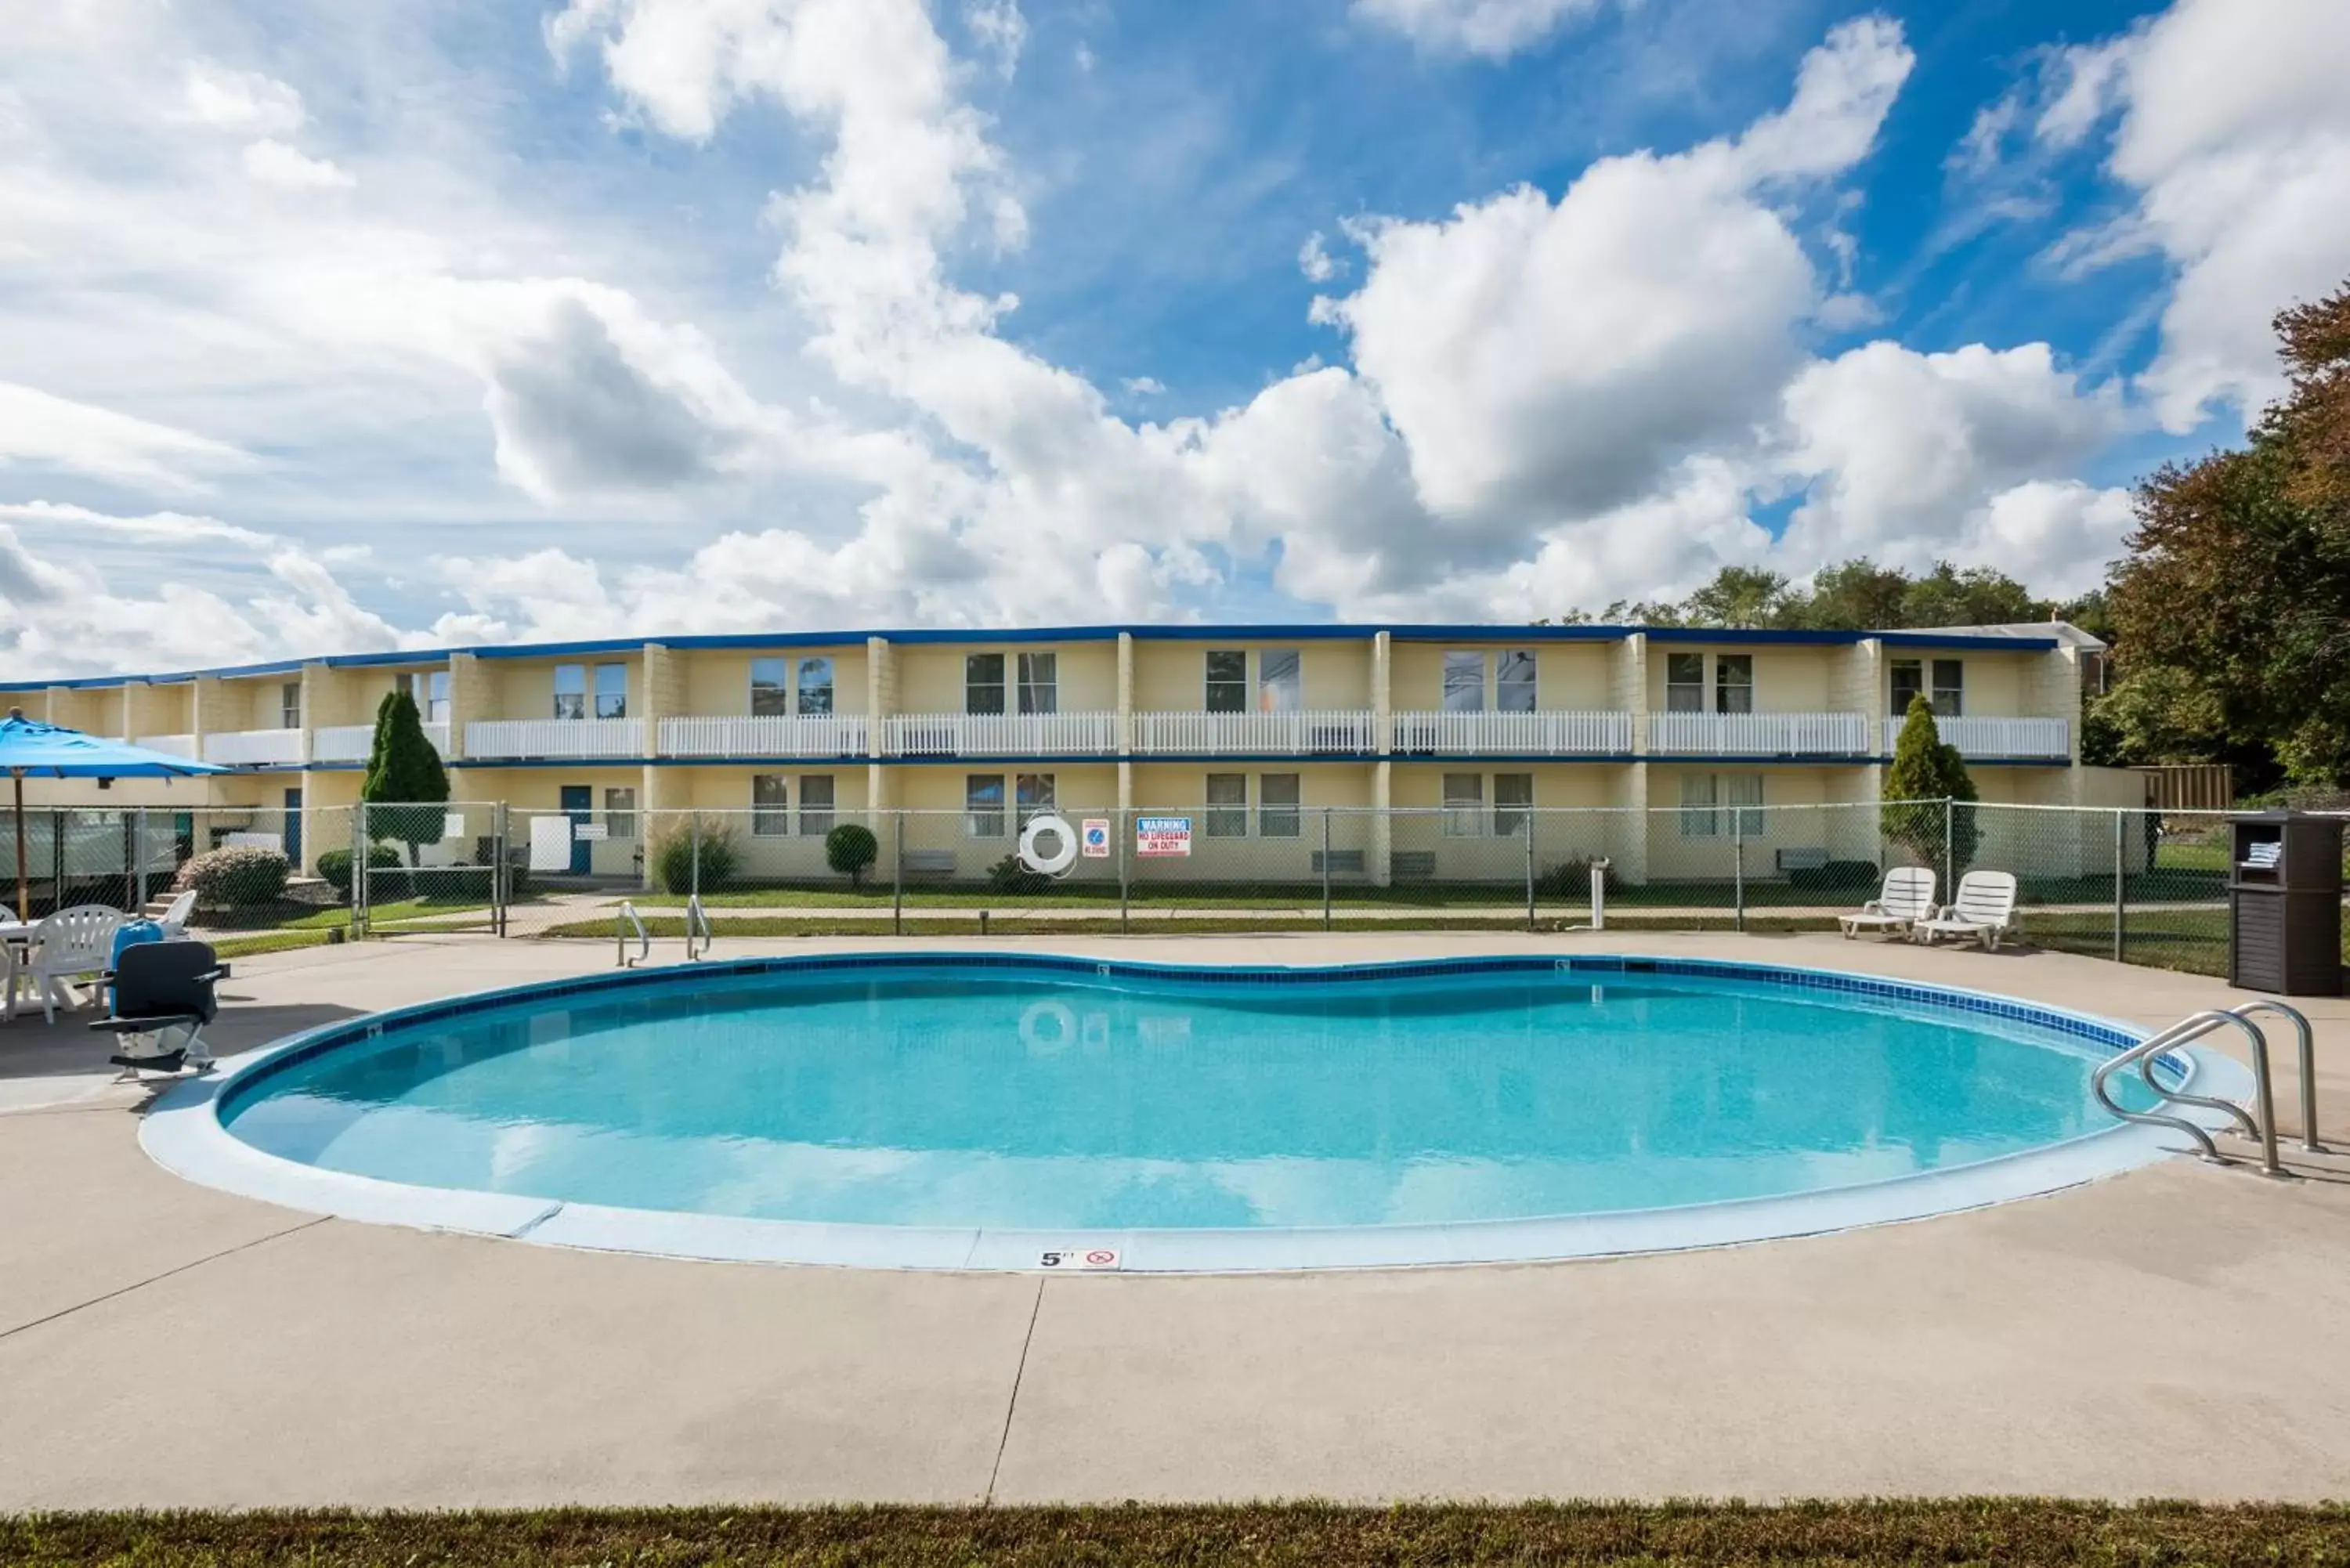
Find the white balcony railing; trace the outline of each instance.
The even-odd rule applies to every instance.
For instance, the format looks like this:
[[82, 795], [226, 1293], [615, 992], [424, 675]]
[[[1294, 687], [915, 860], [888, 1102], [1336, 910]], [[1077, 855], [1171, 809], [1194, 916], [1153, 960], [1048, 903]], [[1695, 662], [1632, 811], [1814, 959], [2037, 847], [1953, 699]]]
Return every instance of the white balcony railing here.
[[[2063, 718], [2026, 717], [1939, 717], [1937, 726], [1943, 742], [1956, 747], [1968, 759], [2044, 759], [2054, 762], [2068, 761], [2071, 753], [2070, 722]], [[1899, 720], [1887, 720], [1884, 750], [1889, 753], [1901, 727]]]
[[1024, 714], [928, 713], [889, 716], [883, 722], [883, 752], [891, 756], [1112, 756], [1118, 753], [1118, 716], [1107, 711]]
[[303, 762], [303, 732], [295, 728], [209, 732], [202, 740], [203, 761], [229, 766], [297, 763]]
[[1399, 755], [1514, 755], [1539, 756], [1624, 755], [1632, 750], [1632, 719], [1627, 711], [1408, 711], [1392, 715], [1392, 750]]
[[[313, 731], [311, 761], [321, 763], [366, 763], [372, 754], [374, 725], [323, 726]], [[421, 725], [425, 737], [437, 752], [445, 757], [449, 750], [449, 725], [445, 722], [426, 722]]]
[[638, 759], [644, 755], [644, 727], [642, 720], [624, 719], [503, 721], [468, 722], [463, 732], [466, 760]]
[[803, 714], [799, 715], [676, 717], [659, 721], [658, 749], [660, 755], [686, 757], [815, 758], [864, 757], [867, 753], [868, 726], [863, 715]]
[[1654, 755], [1723, 756], [1728, 757], [1856, 756], [1867, 753], [1870, 725], [1858, 712], [1715, 713], [1670, 711], [1649, 714], [1648, 753]]
[[151, 751], [193, 759], [197, 753], [196, 736], [188, 733], [133, 737], [131, 743]]
[[1281, 712], [1145, 712], [1135, 715], [1135, 750], [1140, 755], [1250, 755], [1295, 756], [1368, 754], [1375, 750], [1375, 716], [1369, 711], [1325, 711]]

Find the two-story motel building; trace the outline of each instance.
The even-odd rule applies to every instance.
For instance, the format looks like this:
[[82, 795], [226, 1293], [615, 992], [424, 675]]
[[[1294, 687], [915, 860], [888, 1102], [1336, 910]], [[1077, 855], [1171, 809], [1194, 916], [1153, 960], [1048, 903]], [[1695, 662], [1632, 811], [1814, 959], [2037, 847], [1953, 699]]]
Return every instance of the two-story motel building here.
[[[1454, 625], [1152, 626], [699, 636], [378, 653], [178, 673], [0, 683], [28, 715], [230, 766], [230, 774], [172, 783], [54, 781], [32, 786], [35, 804], [243, 807], [282, 834], [305, 864], [339, 841], [304, 819], [356, 803], [378, 703], [398, 685], [410, 689], [452, 774], [452, 798], [567, 814], [607, 829], [582, 855], [594, 874], [630, 875], [649, 812], [740, 812], [754, 844], [813, 845], [837, 820], [897, 809], [958, 820], [975, 863], [998, 857], [1036, 809], [1188, 812], [1227, 836], [1295, 836], [1317, 807], [1440, 808], [1450, 831], [1509, 833], [1526, 807], [1735, 807], [1875, 801], [1909, 697], [1925, 693], [1989, 803], [2137, 806], [2144, 797], [2137, 776], [2080, 763], [2082, 693], [2102, 680], [2103, 643], [2055, 624], [1891, 632]], [[1685, 831], [1650, 830], [1644, 843], [1614, 844], [1619, 877], [1669, 879], [1693, 851]]]

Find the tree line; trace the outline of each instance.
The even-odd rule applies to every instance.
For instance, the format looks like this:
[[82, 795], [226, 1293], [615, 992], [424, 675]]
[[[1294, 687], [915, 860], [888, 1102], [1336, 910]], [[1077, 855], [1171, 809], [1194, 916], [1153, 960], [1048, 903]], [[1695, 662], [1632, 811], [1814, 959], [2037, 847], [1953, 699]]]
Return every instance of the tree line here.
[[1617, 601], [1597, 615], [1571, 611], [1557, 622], [1796, 629], [1891, 629], [2064, 619], [2114, 645], [2108, 690], [2090, 701], [2083, 732], [2085, 756], [2102, 764], [2227, 762], [2241, 791], [2350, 787], [2350, 282], [2327, 297], [2285, 309], [2274, 318], [2288, 388], [2251, 430], [2244, 446], [2162, 466], [2136, 487], [2137, 524], [2099, 591], [2070, 598], [2044, 598], [1999, 570], [1939, 563], [1916, 576], [1862, 557], [1824, 569], [1804, 584], [1769, 570], [1732, 566], [1679, 601]]

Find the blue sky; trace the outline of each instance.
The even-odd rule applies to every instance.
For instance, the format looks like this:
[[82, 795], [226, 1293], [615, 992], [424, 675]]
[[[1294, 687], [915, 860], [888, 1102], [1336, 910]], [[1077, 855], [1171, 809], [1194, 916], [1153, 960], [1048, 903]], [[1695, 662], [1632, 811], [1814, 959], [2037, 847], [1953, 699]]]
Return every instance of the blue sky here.
[[2233, 440], [2275, 384], [2267, 317], [2350, 277], [2350, 8], [2331, 0], [1961, 0], [1871, 6], [1803, 0], [616, 0], [352, 7], [311, 0], [1, 0], [0, 287], [0, 663], [23, 675], [541, 636], [1145, 618], [1523, 618], [1684, 590], [1733, 561], [1802, 575], [1849, 556], [1995, 564], [2054, 594], [2093, 586], [2127, 526], [2129, 482], [2157, 462]]

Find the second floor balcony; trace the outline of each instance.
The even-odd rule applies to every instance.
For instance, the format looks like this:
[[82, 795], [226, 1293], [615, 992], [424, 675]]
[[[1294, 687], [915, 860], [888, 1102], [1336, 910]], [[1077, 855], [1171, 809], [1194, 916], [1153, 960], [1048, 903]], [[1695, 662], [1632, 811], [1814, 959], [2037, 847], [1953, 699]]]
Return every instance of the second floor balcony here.
[[464, 751], [467, 761], [502, 760], [634, 760], [645, 756], [645, 723], [637, 718], [492, 721], [469, 722], [464, 727]]
[[810, 713], [792, 715], [666, 717], [658, 722], [657, 755], [700, 758], [772, 758], [813, 759], [862, 758], [868, 754], [868, 725], [863, 715]]
[[202, 736], [202, 761], [225, 766], [256, 766], [298, 764], [306, 761], [303, 731], [292, 728], [210, 732]]
[[1627, 712], [1557, 711], [1402, 711], [1392, 716], [1391, 749], [1399, 756], [1622, 756], [1631, 753], [1633, 742], [1632, 716]]
[[893, 757], [1016, 757], [1116, 756], [1119, 746], [1118, 714], [1107, 711], [1042, 713], [935, 713], [895, 715], [882, 721], [882, 753]]
[[1369, 711], [1309, 711], [1221, 712], [1180, 711], [1141, 712], [1134, 716], [1134, 753], [1142, 756], [1361, 756], [1376, 752], [1376, 719]]
[[[319, 763], [365, 763], [372, 754], [374, 730], [373, 724], [322, 726], [312, 732], [311, 761]], [[426, 722], [421, 727], [428, 742], [445, 758], [450, 749], [449, 724]]]
[[[2037, 717], [1950, 717], [1938, 718], [1937, 728], [1944, 743], [1956, 747], [1968, 760], [2043, 760], [2055, 763], [2069, 761], [2071, 754], [2071, 726], [2065, 719]], [[1884, 751], [1889, 754], [1901, 727], [1898, 720], [1887, 721]]]
[[1750, 713], [1667, 711], [1648, 715], [1648, 753], [1660, 757], [1805, 758], [1865, 756], [1869, 753], [1870, 725], [1860, 712], [1773, 712]]

